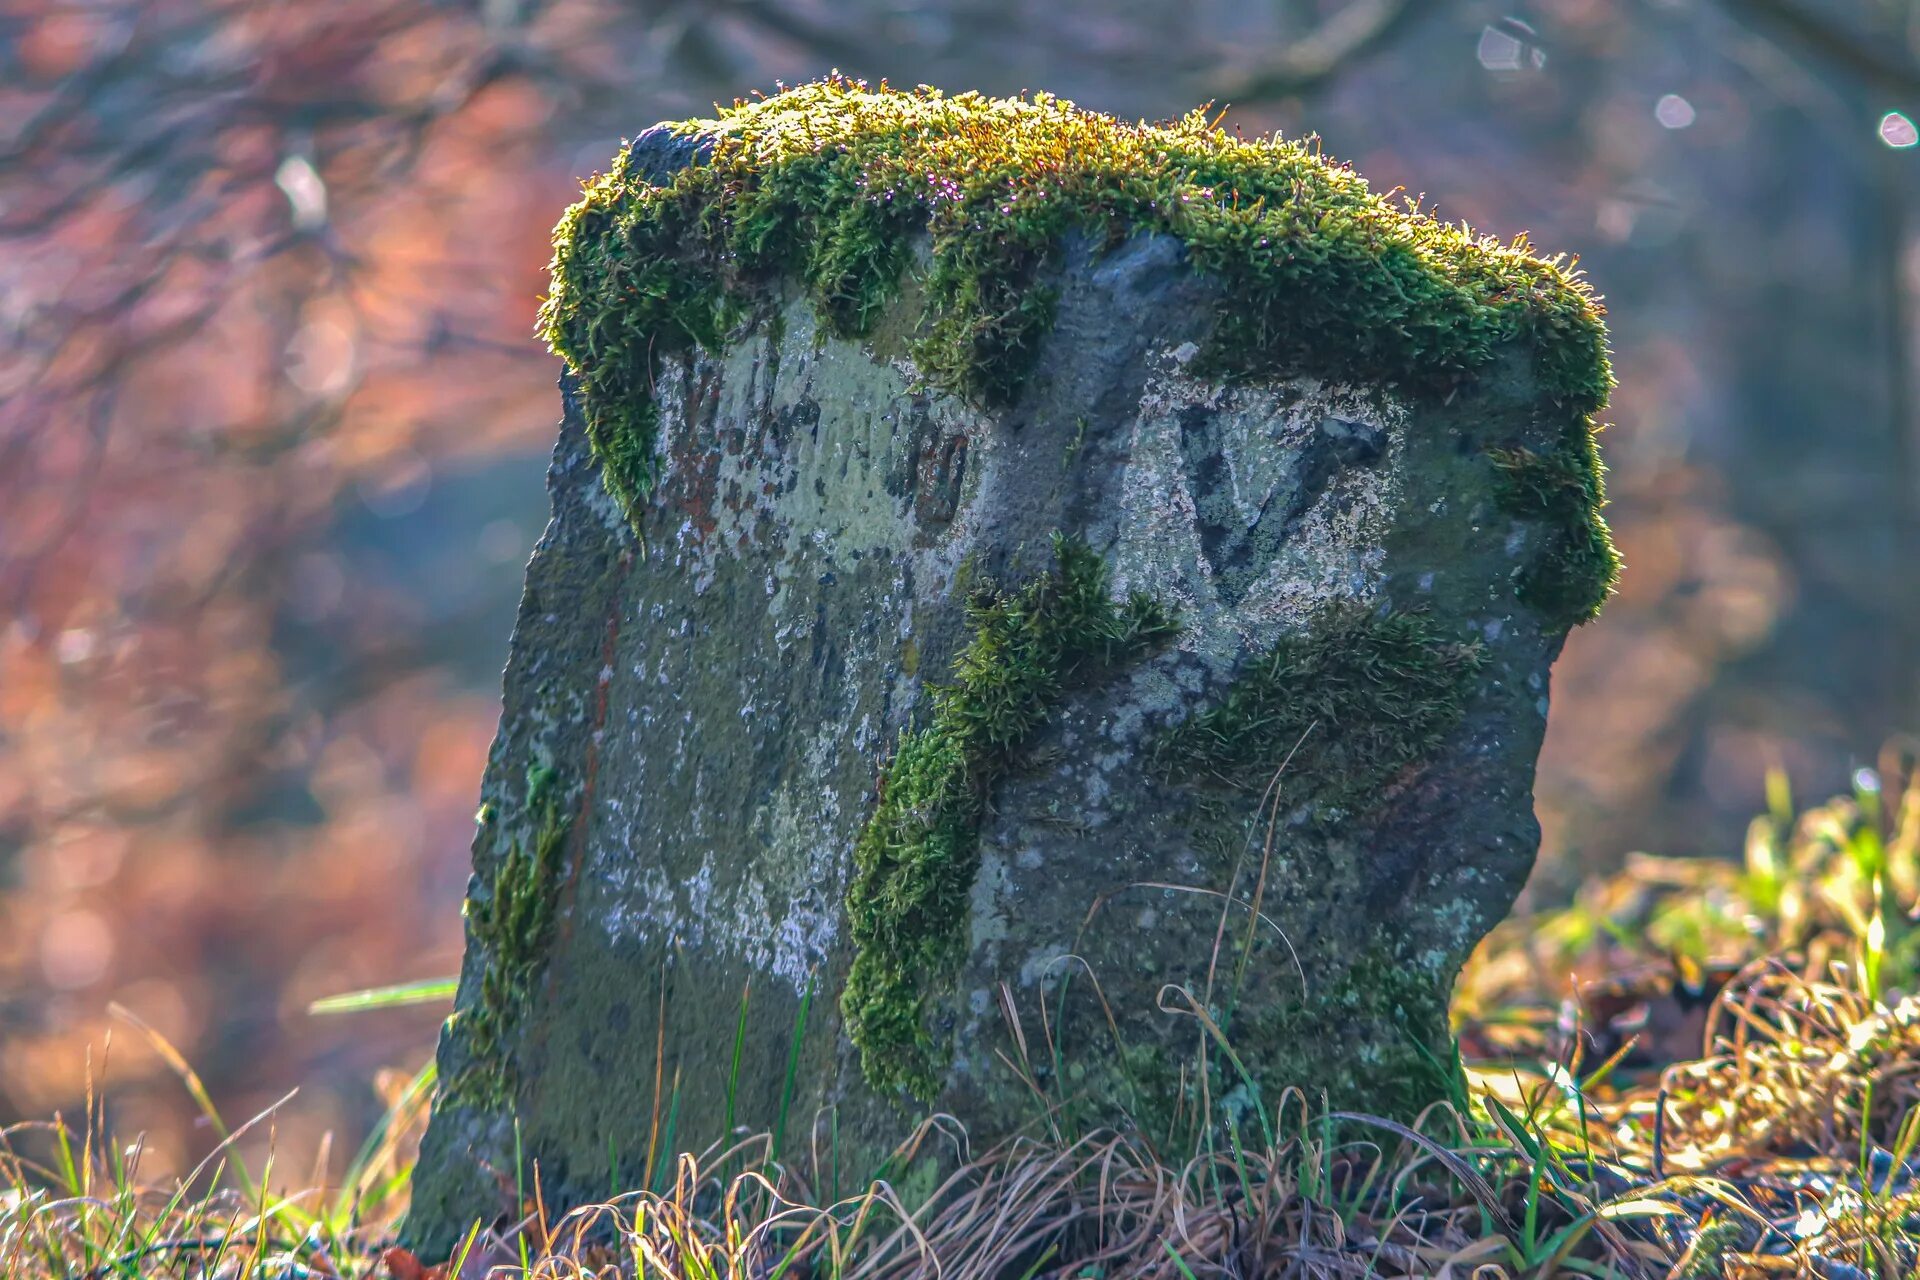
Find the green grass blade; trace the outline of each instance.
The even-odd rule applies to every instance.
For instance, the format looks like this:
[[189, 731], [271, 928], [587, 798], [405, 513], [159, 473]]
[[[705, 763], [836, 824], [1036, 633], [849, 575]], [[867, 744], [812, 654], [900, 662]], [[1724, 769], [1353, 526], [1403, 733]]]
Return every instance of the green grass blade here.
[[454, 998], [458, 984], [458, 978], [435, 978], [344, 993], [316, 1000], [309, 1004], [307, 1012], [313, 1015], [327, 1015], [360, 1012], [366, 1010], [448, 1002]]
[[735, 1128], [736, 1105], [750, 994], [750, 983], [743, 988], [739, 1003], [736, 1030], [732, 1045], [730, 1068], [726, 1089], [723, 1134], [726, 1138], [731, 1139]]
[[783, 1147], [792, 1099], [794, 1095], [804, 1034], [817, 982], [817, 969], [809, 975], [807, 988], [802, 997], [790, 1043], [789, 1054], [775, 1126], [770, 1142], [769, 1164], [777, 1164]]

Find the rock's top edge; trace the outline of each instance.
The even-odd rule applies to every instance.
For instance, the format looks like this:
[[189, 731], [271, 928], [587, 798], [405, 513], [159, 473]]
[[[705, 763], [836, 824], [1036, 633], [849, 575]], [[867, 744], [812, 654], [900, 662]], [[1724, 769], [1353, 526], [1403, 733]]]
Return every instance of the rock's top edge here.
[[[1521, 440], [1508, 460], [1538, 517], [1563, 527], [1572, 558], [1555, 611], [1576, 622], [1596, 613], [1618, 570], [1599, 510], [1604, 501], [1592, 435], [1612, 384], [1601, 304], [1570, 259], [1537, 255], [1524, 237], [1503, 242], [1433, 218], [1412, 202], [1372, 192], [1362, 177], [1309, 142], [1228, 134], [1202, 110], [1165, 124], [1127, 123], [1046, 94], [1004, 99], [919, 88], [908, 92], [833, 76], [722, 110], [716, 118], [658, 126], [627, 147], [556, 228], [552, 289], [542, 311], [542, 334], [582, 382], [591, 435], [613, 493], [634, 513], [654, 480], [652, 380], [659, 359], [722, 345], [762, 291], [778, 280], [802, 283], [830, 332], [904, 350], [930, 386], [990, 408], [1016, 401], [1053, 317], [1048, 277], [1071, 235], [1109, 246], [1144, 231], [1178, 239], [1192, 268], [1219, 285], [1206, 362], [1216, 376], [1316, 377], [1389, 390], [1416, 401], [1443, 402], [1512, 348], [1526, 353], [1539, 420], [1558, 432], [1546, 464]], [[890, 319], [911, 273], [919, 312]], [[926, 244], [931, 260], [915, 268], [915, 245]]]
[[[1161, 123], [1127, 122], [1046, 93], [999, 99], [972, 92], [950, 95], [926, 85], [910, 91], [833, 77], [723, 107], [716, 118], [666, 122], [643, 133], [647, 145], [626, 147], [608, 175], [670, 186], [678, 169], [691, 164], [727, 170], [734, 178], [768, 177], [845, 151], [877, 162], [866, 194], [877, 200], [962, 205], [985, 195], [1015, 222], [1042, 202], [1066, 201], [1095, 216], [1190, 237], [1199, 229], [1180, 206], [1205, 205], [1284, 232], [1270, 244], [1247, 244], [1284, 256], [1283, 241], [1332, 246], [1358, 228], [1383, 238], [1368, 248], [1410, 250], [1435, 279], [1463, 287], [1483, 303], [1499, 305], [1499, 287], [1525, 281], [1534, 309], [1566, 308], [1565, 319], [1601, 337], [1599, 301], [1566, 255], [1537, 255], [1524, 235], [1506, 243], [1436, 219], [1409, 201], [1375, 193], [1351, 166], [1323, 154], [1317, 138], [1245, 137], [1221, 129], [1205, 107]], [[669, 137], [679, 153], [648, 175], [632, 171], [631, 159], [667, 160]], [[1590, 350], [1591, 374], [1604, 375], [1604, 351]]]

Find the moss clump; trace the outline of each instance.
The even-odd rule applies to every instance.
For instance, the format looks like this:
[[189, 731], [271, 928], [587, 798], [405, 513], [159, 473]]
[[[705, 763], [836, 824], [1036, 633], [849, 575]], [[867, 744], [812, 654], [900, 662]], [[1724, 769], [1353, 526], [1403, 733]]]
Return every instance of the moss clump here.
[[1560, 447], [1544, 454], [1522, 447], [1489, 451], [1498, 473], [1496, 495], [1503, 510], [1519, 519], [1539, 521], [1547, 526], [1547, 542], [1519, 580], [1521, 601], [1541, 613], [1551, 626], [1569, 627], [1596, 617], [1619, 577], [1620, 560], [1604, 526], [1588, 518], [1604, 502], [1603, 471], [1591, 433], [1584, 431], [1570, 436]]
[[1462, 717], [1473, 677], [1486, 660], [1480, 643], [1446, 640], [1429, 619], [1419, 613], [1383, 613], [1363, 605], [1343, 601], [1323, 608], [1301, 633], [1285, 638], [1241, 672], [1218, 702], [1174, 727], [1156, 745], [1157, 758], [1173, 773], [1243, 789], [1264, 790], [1282, 769], [1284, 794], [1305, 796], [1321, 819], [1336, 819], [1429, 752]]
[[[487, 957], [475, 1005], [455, 1015], [455, 1025], [465, 1034], [469, 1064], [448, 1086], [448, 1095], [473, 1105], [497, 1109], [510, 1099], [514, 1082], [507, 1040], [509, 1028], [520, 1022], [532, 998], [547, 956], [555, 920], [569, 818], [562, 810], [554, 770], [536, 765], [529, 771], [525, 806], [532, 820], [531, 839], [514, 838], [495, 865], [486, 896], [469, 898], [464, 906], [471, 939]], [[499, 820], [488, 805], [481, 813], [483, 823], [493, 827]]]
[[1270, 999], [1210, 1010], [1220, 1028], [1221, 1040], [1204, 1039], [1200, 1053], [1182, 1054], [1170, 1043], [1124, 1045], [1111, 1059], [1124, 1080], [1130, 1118], [1141, 1131], [1174, 1147], [1194, 1143], [1205, 1129], [1225, 1117], [1244, 1135], [1263, 1122], [1258, 1117], [1288, 1112], [1283, 1100], [1289, 1088], [1301, 1091], [1310, 1111], [1348, 1110], [1410, 1122], [1435, 1101], [1456, 1096], [1457, 1054], [1448, 1023], [1447, 985], [1405, 959], [1389, 939], [1362, 934], [1346, 967], [1319, 970], [1309, 988], [1289, 985]]
[[[1316, 1108], [1323, 1098], [1330, 1107], [1407, 1120], [1454, 1092], [1451, 1072], [1457, 1068], [1457, 1051], [1449, 1029], [1447, 985], [1400, 955], [1391, 943], [1378, 938], [1363, 948], [1341, 978], [1250, 1014], [1234, 1036], [1241, 1059], [1269, 1099], [1288, 1086], [1301, 1087]], [[1345, 1045], [1341, 1053], [1326, 1052], [1330, 1037]]]
[[969, 897], [979, 864], [977, 829], [993, 784], [1013, 767], [1015, 751], [1046, 719], [1066, 689], [1141, 658], [1173, 636], [1177, 626], [1168, 611], [1139, 593], [1117, 603], [1109, 597], [1106, 565], [1082, 540], [1056, 536], [1053, 570], [1014, 593], [976, 587], [967, 609], [973, 637], [954, 662], [954, 682], [931, 690], [931, 721], [903, 735], [884, 774], [878, 805], [859, 836], [846, 907], [856, 951], [841, 1002], [849, 1035], [861, 1052], [863, 1072], [875, 1088], [900, 1089], [929, 1100], [938, 1084], [925, 1010], [932, 987], [963, 954]]
[[1590, 435], [1611, 385], [1600, 306], [1571, 264], [1430, 220], [1415, 207], [1372, 193], [1358, 175], [1299, 142], [1227, 135], [1198, 111], [1168, 125], [1129, 125], [1046, 95], [1015, 99], [892, 90], [834, 77], [723, 111], [717, 119], [683, 126], [711, 143], [711, 155], [655, 186], [629, 148], [560, 221], [540, 331], [581, 382], [588, 431], [611, 490], [635, 519], [654, 478], [657, 411], [652, 392], [661, 362], [699, 347], [718, 348], [729, 328], [782, 278], [804, 282], [827, 329], [846, 338], [867, 335], [896, 295], [920, 237], [931, 254], [909, 350], [928, 383], [991, 408], [1016, 397], [1052, 320], [1054, 297], [1045, 280], [1071, 235], [1108, 247], [1142, 231], [1171, 235], [1184, 245], [1193, 269], [1221, 283], [1210, 365], [1222, 375], [1310, 376], [1396, 388], [1413, 399], [1443, 400], [1514, 342], [1528, 350], [1539, 389], [1538, 420], [1589, 444], [1569, 454], [1587, 468], [1580, 509], [1568, 511], [1600, 553], [1563, 562], [1569, 598], [1603, 599], [1613, 570]]
[[1691, 1245], [1682, 1256], [1672, 1273], [1676, 1280], [1723, 1280], [1727, 1273], [1729, 1253], [1741, 1252], [1757, 1233], [1753, 1224], [1734, 1212], [1721, 1216], [1704, 1218]]

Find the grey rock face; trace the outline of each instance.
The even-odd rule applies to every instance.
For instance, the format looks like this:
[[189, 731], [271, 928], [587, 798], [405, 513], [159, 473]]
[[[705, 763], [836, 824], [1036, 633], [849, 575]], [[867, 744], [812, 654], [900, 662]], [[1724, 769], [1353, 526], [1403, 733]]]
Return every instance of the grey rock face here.
[[[854, 950], [846, 900], [858, 843], [899, 735], [935, 716], [931, 696], [973, 634], [965, 603], [987, 581], [1013, 590], [1054, 570], [1053, 535], [1081, 538], [1107, 566], [1113, 598], [1140, 592], [1175, 613], [1178, 634], [1145, 656], [1064, 689], [1001, 769], [980, 815], [959, 957], [927, 992], [920, 1020], [942, 1107], [991, 1140], [1034, 1120], [1036, 1088], [1078, 1121], [1177, 1130], [1204, 1093], [1213, 1108], [1271, 1107], [1289, 1084], [1344, 1106], [1399, 1112], [1435, 1095], [1446, 1054], [1445, 995], [1465, 954], [1512, 903], [1538, 844], [1529, 788], [1562, 634], [1521, 604], [1515, 583], [1542, 530], [1502, 512], [1490, 448], [1548, 441], [1524, 360], [1506, 359], [1446, 406], [1408, 404], [1381, 388], [1297, 380], [1223, 387], [1196, 370], [1214, 301], [1171, 239], [1140, 236], [1111, 252], [1067, 254], [1053, 333], [1020, 401], [992, 416], [925, 389], [905, 358], [823, 335], [804, 298], [779, 300], [742, 325], [724, 351], [671, 363], [660, 381], [660, 479], [636, 534], [603, 489], [571, 398], [550, 473], [554, 517], [530, 565], [475, 847], [473, 928], [457, 1008], [439, 1051], [443, 1084], [416, 1182], [411, 1238], [430, 1251], [511, 1204], [515, 1151], [538, 1168], [550, 1210], [645, 1182], [649, 1151], [705, 1146], [728, 1125], [783, 1130], [790, 1158], [833, 1116], [842, 1185], [861, 1180], [925, 1105], [873, 1084], [839, 1006]], [[1239, 1067], [1216, 1051], [1207, 1022], [1235, 1043]]]

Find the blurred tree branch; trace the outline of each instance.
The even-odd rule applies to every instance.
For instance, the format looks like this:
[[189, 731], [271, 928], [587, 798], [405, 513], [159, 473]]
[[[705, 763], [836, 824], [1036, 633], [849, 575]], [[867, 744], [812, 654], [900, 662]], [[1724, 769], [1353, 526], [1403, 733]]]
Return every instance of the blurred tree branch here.
[[1305, 96], [1323, 87], [1355, 63], [1387, 47], [1415, 22], [1439, 6], [1417, 5], [1410, 0], [1350, 0], [1260, 65], [1228, 72], [1215, 79], [1209, 91], [1217, 101], [1239, 106]]
[[[1795, 0], [1728, 0], [1726, 10], [1744, 24], [1806, 60], [1821, 63], [1906, 102], [1920, 101], [1920, 65], [1901, 42], [1878, 35], [1851, 31], [1831, 17], [1814, 12]], [[1920, 5], [1909, 3], [1909, 33], [1920, 23]]]
[[853, 66], [865, 65], [874, 57], [876, 50], [872, 43], [858, 38], [842, 28], [830, 27], [811, 20], [793, 6], [774, 0], [723, 0], [711, 8], [714, 16], [733, 16], [762, 29], [804, 50], [812, 56]]

